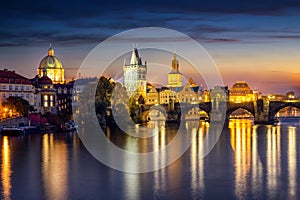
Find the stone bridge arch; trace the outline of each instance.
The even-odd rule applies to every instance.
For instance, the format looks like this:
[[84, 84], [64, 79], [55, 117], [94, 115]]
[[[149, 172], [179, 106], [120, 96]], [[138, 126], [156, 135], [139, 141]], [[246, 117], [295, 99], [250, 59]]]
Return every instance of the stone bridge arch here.
[[[194, 109], [197, 109], [198, 113], [200, 111], [204, 111], [210, 119], [211, 105], [211, 103], [210, 102], [208, 103], [193, 104], [185, 103], [181, 103], [181, 107], [180, 105], [177, 109], [179, 114], [180, 114], [180, 118], [184, 120], [187, 119], [188, 113]], [[200, 120], [200, 116], [199, 114], [199, 118]]]
[[269, 118], [270, 120], [274, 120], [276, 113], [282, 109], [288, 107], [292, 107], [300, 109], [300, 102], [286, 101], [271, 101], [269, 107]]
[[253, 115], [254, 118], [255, 116], [255, 111], [254, 104], [253, 102], [239, 103], [234, 103], [228, 102], [227, 107], [226, 115], [226, 119], [229, 119], [230, 115], [235, 111], [239, 109], [243, 109], [249, 112]]
[[162, 114], [165, 119], [167, 118], [166, 108], [164, 106], [160, 105], [153, 105], [151, 106], [146, 109], [145, 108], [141, 115], [141, 119], [142, 121], [146, 121], [151, 120], [150, 115], [150, 113], [154, 111], [158, 111], [161, 115]]

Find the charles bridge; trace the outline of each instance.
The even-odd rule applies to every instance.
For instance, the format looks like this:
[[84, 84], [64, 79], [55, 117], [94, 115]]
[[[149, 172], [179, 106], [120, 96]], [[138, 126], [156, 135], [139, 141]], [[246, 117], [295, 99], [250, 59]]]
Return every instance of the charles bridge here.
[[237, 103], [225, 101], [216, 101], [199, 103], [195, 104], [185, 103], [175, 103], [172, 105], [168, 104], [158, 105], [143, 105], [142, 110], [142, 118], [146, 119], [149, 114], [149, 110], [157, 110], [161, 112], [165, 116], [169, 119], [174, 119], [179, 120], [184, 119], [188, 112], [196, 108], [206, 113], [211, 121], [216, 121], [224, 119], [229, 119], [229, 116], [235, 111], [239, 109], [245, 109], [253, 115], [255, 124], [274, 124], [275, 120], [275, 116], [278, 111], [286, 107], [294, 107], [300, 109], [300, 100], [290, 100], [274, 101], [270, 101], [267, 99], [258, 99], [258, 100], [251, 102]]

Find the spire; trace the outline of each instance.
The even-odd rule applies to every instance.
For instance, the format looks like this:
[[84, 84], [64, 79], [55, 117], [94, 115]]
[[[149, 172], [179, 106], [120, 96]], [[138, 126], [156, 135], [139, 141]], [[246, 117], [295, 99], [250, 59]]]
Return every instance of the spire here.
[[50, 42], [50, 46], [48, 50], [48, 56], [54, 56], [54, 50], [51, 43]]
[[142, 63], [140, 62], [141, 60], [139, 57], [138, 51], [135, 47], [132, 52], [132, 54], [130, 64], [133, 65], [139, 65]]

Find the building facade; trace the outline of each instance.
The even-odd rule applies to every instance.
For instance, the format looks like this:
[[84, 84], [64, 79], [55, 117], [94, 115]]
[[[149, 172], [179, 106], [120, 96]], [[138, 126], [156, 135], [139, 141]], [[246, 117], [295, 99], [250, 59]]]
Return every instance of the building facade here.
[[229, 101], [234, 103], [251, 102], [255, 100], [255, 96], [252, 89], [251, 89], [245, 81], [238, 81], [233, 85], [229, 91]]
[[35, 86], [35, 106], [36, 112], [43, 114], [44, 114], [48, 112], [55, 114], [57, 113], [57, 109], [56, 104], [57, 98], [56, 89], [55, 89], [51, 79], [44, 73], [43, 77], [39, 77], [38, 75], [33, 79], [31, 80], [33, 85]]
[[72, 114], [72, 97], [74, 92], [73, 89], [73, 82], [70, 82], [66, 84], [55, 84], [54, 87], [56, 89], [57, 97], [57, 104], [56, 104], [58, 112], [64, 111], [65, 112], [70, 114], [71, 112]]
[[8, 98], [13, 96], [16, 97], [20, 97], [28, 101], [30, 105], [34, 106], [35, 102], [34, 96], [35, 88], [31, 83], [31, 81], [23, 76], [18, 74], [14, 71], [9, 71], [11, 70], [3, 69], [5, 70], [0, 70], [0, 101], [1, 103], [7, 99]]
[[147, 90], [147, 95], [145, 103], [146, 101], [146, 105], [152, 105], [159, 104], [159, 93], [158, 89], [155, 88], [155, 87], [151, 87], [153, 88]]
[[179, 90], [177, 92], [177, 97], [179, 101], [179, 102], [184, 103], [188, 103], [195, 104], [200, 102], [199, 95], [198, 90], [199, 92], [199, 86], [194, 86], [189, 83], [188, 82], [185, 86], [178, 88]]
[[126, 88], [128, 95], [131, 96], [137, 94], [137, 96], [138, 96], [142, 95], [145, 99], [146, 98], [146, 94], [147, 84], [146, 80], [147, 74], [147, 66], [146, 61], [143, 65], [141, 59], [139, 56], [138, 50], [135, 47], [132, 52], [130, 63], [127, 66], [126, 62], [123, 67], [124, 79], [124, 85]]
[[159, 104], [175, 104], [173, 103], [178, 102], [177, 96], [175, 91], [168, 89], [170, 88], [162, 87], [160, 92], [159, 93]]

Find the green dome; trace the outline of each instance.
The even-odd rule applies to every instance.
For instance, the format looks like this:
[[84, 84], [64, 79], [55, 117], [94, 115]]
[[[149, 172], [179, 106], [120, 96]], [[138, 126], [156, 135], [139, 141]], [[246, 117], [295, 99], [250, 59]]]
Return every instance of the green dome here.
[[62, 64], [58, 58], [54, 56], [54, 51], [52, 47], [51, 46], [48, 50], [48, 55], [43, 58], [40, 63], [39, 68], [40, 69], [48, 68], [57, 69], [61, 69], [63, 68]]

